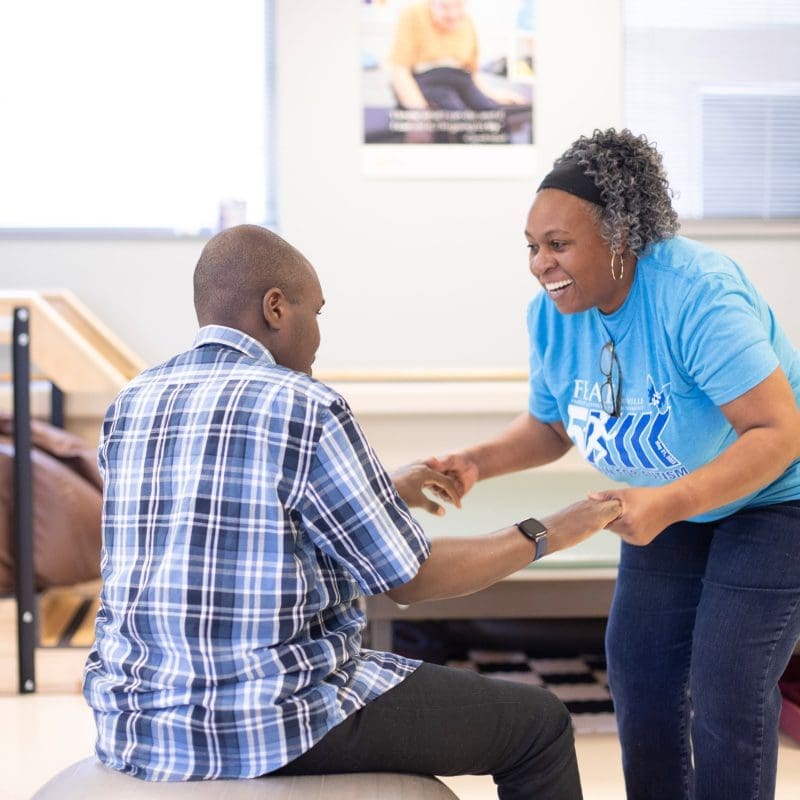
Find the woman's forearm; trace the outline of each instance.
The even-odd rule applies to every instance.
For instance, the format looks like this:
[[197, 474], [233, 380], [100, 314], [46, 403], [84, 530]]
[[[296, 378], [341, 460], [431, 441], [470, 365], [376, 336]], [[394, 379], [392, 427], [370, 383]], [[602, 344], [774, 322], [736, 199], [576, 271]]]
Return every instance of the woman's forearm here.
[[760, 489], [780, 477], [792, 461], [798, 457], [798, 442], [790, 443], [779, 429], [755, 428], [745, 432], [727, 449], [716, 458], [700, 468], [664, 487], [675, 499], [676, 520], [690, 518], [735, 501]]
[[739, 436], [726, 450], [705, 465], [665, 487], [666, 491], [672, 493], [680, 511], [680, 519], [689, 518], [727, 504], [758, 490], [778, 478], [800, 454], [800, 413], [792, 390], [782, 370], [776, 369], [768, 378], [740, 397], [720, 408]]
[[477, 465], [480, 479], [493, 477], [549, 463], [556, 460], [566, 453], [572, 443], [553, 426], [543, 423], [531, 416], [527, 411], [517, 417], [499, 436], [486, 442], [467, 448], [465, 452]]

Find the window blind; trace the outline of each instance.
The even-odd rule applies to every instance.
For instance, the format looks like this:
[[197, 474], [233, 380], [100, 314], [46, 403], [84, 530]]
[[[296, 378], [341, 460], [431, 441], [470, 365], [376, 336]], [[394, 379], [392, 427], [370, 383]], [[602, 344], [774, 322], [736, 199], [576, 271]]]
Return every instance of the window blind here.
[[641, 0], [624, 0], [624, 117], [626, 126], [654, 141], [664, 157], [679, 215], [696, 218], [780, 218], [800, 216], [800, 57], [800, 0], [763, 0], [758, 4], [745, 0], [706, 0], [702, 3], [679, 0], [664, 4]]

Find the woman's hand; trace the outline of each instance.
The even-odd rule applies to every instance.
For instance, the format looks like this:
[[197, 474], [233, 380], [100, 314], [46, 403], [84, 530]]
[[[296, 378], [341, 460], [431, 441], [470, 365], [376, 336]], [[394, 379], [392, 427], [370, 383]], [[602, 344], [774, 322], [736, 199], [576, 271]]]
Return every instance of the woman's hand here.
[[460, 495], [455, 479], [436, 470], [423, 462], [417, 461], [401, 467], [393, 472], [391, 477], [398, 493], [409, 507], [420, 507], [432, 514], [440, 516], [445, 514], [445, 509], [425, 494], [422, 489], [429, 489], [444, 501], [452, 503], [460, 508]]
[[439, 457], [430, 457], [423, 462], [432, 469], [449, 477], [455, 484], [457, 488], [459, 499], [469, 492], [479, 478], [479, 472], [477, 464], [470, 456], [462, 452], [458, 452]]
[[642, 546], [649, 544], [668, 526], [682, 518], [675, 514], [680, 505], [666, 487], [617, 489], [591, 493], [589, 497], [595, 500], [605, 500], [618, 499], [621, 504], [621, 514], [605, 527], [618, 534], [626, 542], [633, 545]]

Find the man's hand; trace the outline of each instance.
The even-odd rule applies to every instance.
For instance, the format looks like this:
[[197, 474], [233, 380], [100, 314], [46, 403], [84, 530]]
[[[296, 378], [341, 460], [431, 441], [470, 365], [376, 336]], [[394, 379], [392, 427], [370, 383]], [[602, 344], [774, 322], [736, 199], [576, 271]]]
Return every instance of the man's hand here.
[[[447, 476], [455, 482], [459, 499], [465, 495], [474, 485], [480, 477], [477, 463], [464, 453], [452, 453], [441, 457], [430, 457], [423, 462], [432, 469]], [[460, 507], [460, 503], [455, 504]]]
[[398, 493], [409, 507], [420, 507], [432, 514], [440, 516], [445, 514], [445, 509], [425, 494], [422, 489], [429, 489], [444, 501], [452, 503], [460, 508], [460, 495], [455, 479], [436, 470], [422, 461], [410, 463], [394, 471], [391, 476]]
[[547, 554], [573, 546], [587, 539], [593, 534], [606, 527], [619, 516], [622, 510], [622, 505], [618, 499], [590, 499], [575, 503], [556, 513], [540, 519], [548, 531], [548, 541]]
[[648, 488], [615, 489], [589, 494], [590, 498], [598, 500], [617, 499], [621, 504], [621, 515], [606, 527], [618, 534], [626, 542], [633, 545], [643, 546], [649, 544], [669, 525], [681, 518], [675, 516], [676, 510], [680, 508], [680, 503], [667, 492], [666, 487]]

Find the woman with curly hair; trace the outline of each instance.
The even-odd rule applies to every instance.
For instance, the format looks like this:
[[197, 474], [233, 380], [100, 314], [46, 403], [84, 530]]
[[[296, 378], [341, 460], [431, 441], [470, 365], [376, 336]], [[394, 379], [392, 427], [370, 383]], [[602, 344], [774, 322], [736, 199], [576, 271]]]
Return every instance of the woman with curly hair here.
[[[542, 180], [526, 223], [530, 271], [542, 287], [529, 306], [530, 366], [529, 408], [495, 439], [427, 462], [458, 478], [464, 493], [479, 479], [553, 462], [574, 445], [599, 472], [630, 486], [598, 494], [622, 501], [622, 514], [608, 527], [622, 537], [620, 566], [606, 637], [610, 685], [616, 708], [628, 798], [770, 798], [774, 793], [781, 698], [777, 684], [800, 634], [800, 358], [760, 294], [730, 257], [676, 234], [678, 225], [661, 157], [645, 137], [611, 129], [577, 139]], [[526, 520], [521, 531], [538, 539], [537, 556], [546, 551], [545, 527]]]

